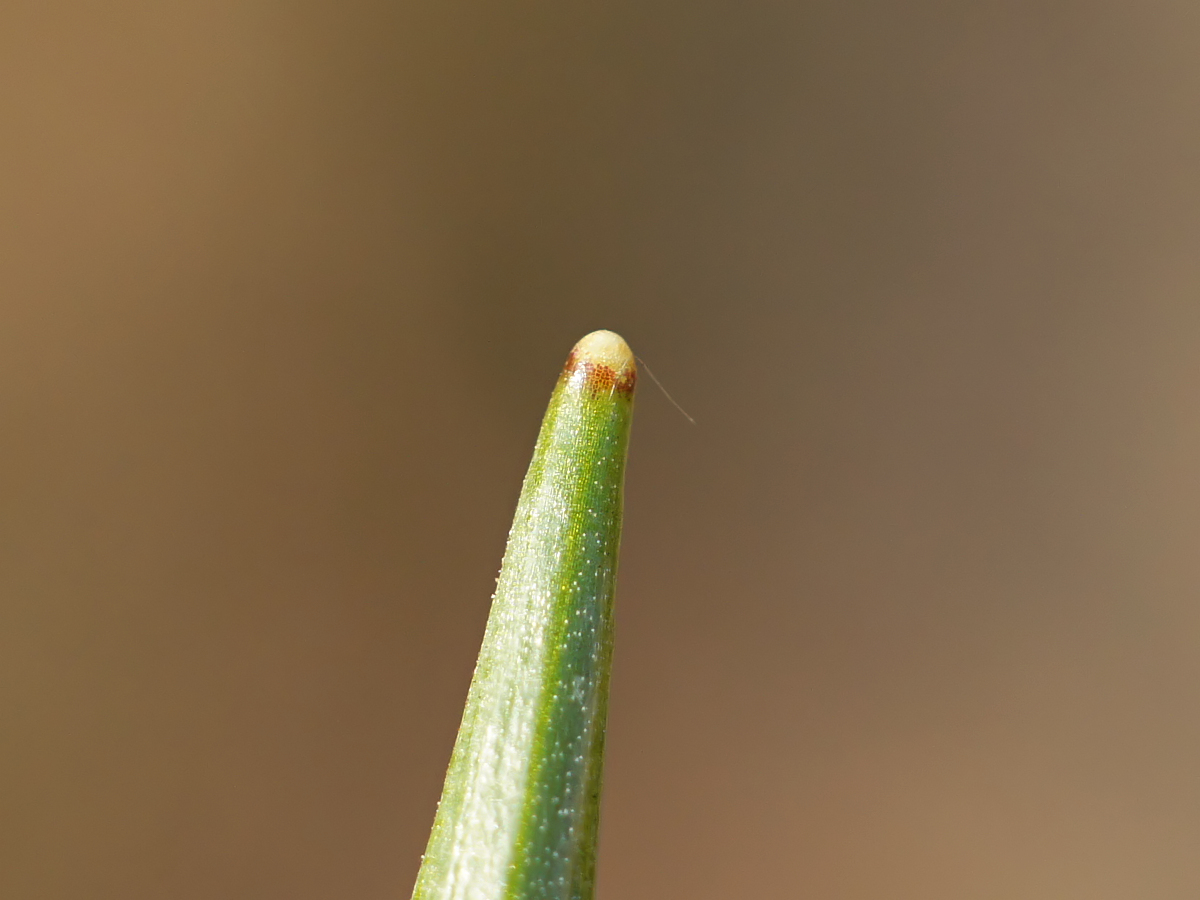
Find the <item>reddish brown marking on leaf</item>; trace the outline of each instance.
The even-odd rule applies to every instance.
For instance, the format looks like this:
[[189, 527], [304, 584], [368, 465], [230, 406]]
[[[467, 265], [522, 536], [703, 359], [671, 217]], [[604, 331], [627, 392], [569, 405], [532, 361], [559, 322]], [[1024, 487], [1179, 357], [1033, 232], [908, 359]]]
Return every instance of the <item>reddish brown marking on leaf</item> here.
[[612, 367], [589, 361], [579, 361], [574, 350], [569, 356], [563, 371], [563, 378], [569, 380], [580, 379], [584, 387], [593, 395], [604, 393], [617, 393], [627, 397], [632, 396], [637, 380], [636, 370], [632, 365], [619, 375]]

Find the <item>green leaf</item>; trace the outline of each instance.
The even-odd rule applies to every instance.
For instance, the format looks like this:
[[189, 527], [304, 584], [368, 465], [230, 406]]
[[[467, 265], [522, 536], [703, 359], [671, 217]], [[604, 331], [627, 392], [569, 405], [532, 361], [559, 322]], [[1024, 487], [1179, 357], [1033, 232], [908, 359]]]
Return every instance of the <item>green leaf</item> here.
[[592, 900], [613, 629], [613, 600], [622, 517], [623, 483], [636, 377], [633, 355], [619, 335], [599, 330], [583, 338], [573, 350], [552, 395], [521, 492], [483, 642], [434, 825], [412, 900]]

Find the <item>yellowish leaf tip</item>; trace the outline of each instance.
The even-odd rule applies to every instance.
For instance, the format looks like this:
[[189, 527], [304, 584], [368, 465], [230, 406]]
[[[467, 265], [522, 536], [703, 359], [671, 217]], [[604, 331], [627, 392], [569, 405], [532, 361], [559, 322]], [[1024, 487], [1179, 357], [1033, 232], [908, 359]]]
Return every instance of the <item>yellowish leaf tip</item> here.
[[598, 330], [587, 335], [577, 342], [568, 359], [564, 372], [566, 376], [595, 391], [605, 390], [618, 393], [632, 394], [636, 381], [637, 369], [633, 353], [622, 337], [612, 331]]

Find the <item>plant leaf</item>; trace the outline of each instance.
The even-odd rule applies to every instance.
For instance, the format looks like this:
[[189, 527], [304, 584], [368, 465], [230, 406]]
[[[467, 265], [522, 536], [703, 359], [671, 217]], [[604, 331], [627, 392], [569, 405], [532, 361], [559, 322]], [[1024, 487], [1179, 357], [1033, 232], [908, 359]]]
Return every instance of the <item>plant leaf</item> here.
[[627, 344], [614, 332], [598, 331], [584, 337], [573, 350], [552, 395], [521, 492], [483, 642], [434, 825], [412, 900], [591, 900], [594, 893], [595, 863], [613, 627], [613, 599], [622, 516], [623, 483], [637, 369]]

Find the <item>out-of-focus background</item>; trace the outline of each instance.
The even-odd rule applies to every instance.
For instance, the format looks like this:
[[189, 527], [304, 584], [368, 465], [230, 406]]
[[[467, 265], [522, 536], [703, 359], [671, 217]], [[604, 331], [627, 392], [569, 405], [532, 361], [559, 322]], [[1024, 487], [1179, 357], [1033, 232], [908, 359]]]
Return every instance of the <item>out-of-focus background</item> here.
[[468, 2], [462, 0], [17, 3], [0, 11], [0, 890], [7, 900], [407, 899], [432, 818], [519, 485], [548, 392], [573, 341], [599, 326], [621, 332], [699, 424], [693, 427], [643, 378], [630, 465], [600, 882], [602, 898], [1193, 900], [1200, 892], [1200, 14], [1196, 3]]

